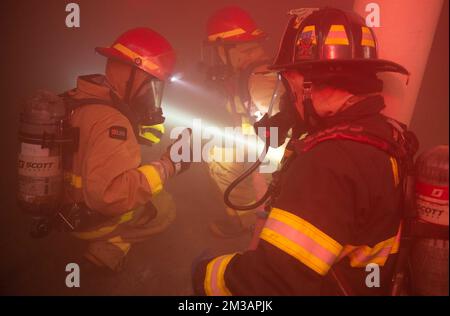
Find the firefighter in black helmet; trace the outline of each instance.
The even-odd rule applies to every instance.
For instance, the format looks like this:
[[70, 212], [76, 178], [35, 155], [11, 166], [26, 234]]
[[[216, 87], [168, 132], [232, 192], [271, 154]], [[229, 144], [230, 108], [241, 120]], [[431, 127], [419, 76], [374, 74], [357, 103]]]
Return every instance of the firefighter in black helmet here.
[[[337, 294], [374, 295], [387, 294], [399, 245], [401, 231], [403, 184], [406, 162], [413, 153], [409, 145], [411, 136], [404, 125], [380, 114], [385, 105], [381, 94], [383, 83], [377, 76], [378, 72], [389, 71], [409, 75], [405, 68], [393, 62], [379, 59], [373, 31], [365, 25], [363, 19], [355, 13], [329, 8], [312, 11], [302, 16], [294, 13], [288, 24], [279, 52], [272, 69], [281, 74], [290, 101], [283, 109], [295, 117], [292, 128], [298, 132], [307, 132], [289, 142], [280, 175], [278, 194], [272, 197], [271, 209], [256, 250], [221, 256], [199, 262], [194, 271], [193, 281], [196, 294], [219, 295], [330, 295]], [[366, 266], [376, 264], [380, 270], [380, 288], [366, 283]]]

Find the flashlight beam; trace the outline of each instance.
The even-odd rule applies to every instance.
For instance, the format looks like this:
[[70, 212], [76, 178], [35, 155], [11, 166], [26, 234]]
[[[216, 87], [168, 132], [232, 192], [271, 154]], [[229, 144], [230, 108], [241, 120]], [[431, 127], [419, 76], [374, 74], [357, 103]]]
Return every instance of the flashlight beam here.
[[[255, 135], [255, 137], [247, 137], [244, 135], [237, 133], [226, 133], [223, 128], [219, 128], [220, 124], [215, 124], [212, 122], [201, 120], [201, 133], [220, 137], [226, 143], [245, 146], [249, 150], [251, 150], [259, 155], [264, 151], [264, 142]], [[194, 121], [199, 120], [199, 116], [196, 116], [181, 110], [172, 104], [165, 104], [164, 111], [168, 118], [167, 121], [170, 125], [177, 126], [182, 126], [188, 128], [194, 128]], [[266, 156], [272, 163], [279, 164], [283, 156], [286, 144], [277, 148], [270, 148]]]

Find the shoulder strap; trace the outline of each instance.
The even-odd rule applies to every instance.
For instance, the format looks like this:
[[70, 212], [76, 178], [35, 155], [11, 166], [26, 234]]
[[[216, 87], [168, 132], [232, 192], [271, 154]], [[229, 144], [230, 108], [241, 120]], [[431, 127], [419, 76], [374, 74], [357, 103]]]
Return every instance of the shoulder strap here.
[[69, 113], [76, 109], [86, 105], [96, 105], [94, 104], [107, 105], [113, 107], [117, 109], [117, 108], [113, 102], [105, 100], [94, 98], [74, 99], [74, 98], [70, 96], [68, 92], [61, 94], [60, 96], [63, 100], [66, 107], [67, 112]]
[[294, 141], [295, 150], [299, 153], [303, 153], [309, 151], [321, 143], [333, 140], [348, 140], [370, 145], [388, 153], [392, 155], [392, 148], [388, 142], [367, 132], [362, 126], [346, 124], [344, 125], [339, 125], [308, 136], [301, 140]]
[[417, 151], [418, 147], [418, 143], [417, 139], [413, 133], [407, 131], [406, 127], [399, 123], [394, 124], [390, 119], [386, 119], [386, 121], [392, 129], [393, 139], [385, 139], [366, 129], [363, 126], [355, 124], [341, 124], [306, 137], [304, 139], [295, 141], [294, 144], [295, 150], [299, 153], [303, 153], [309, 151], [319, 144], [326, 141], [337, 140], [348, 140], [372, 146], [385, 152], [390, 155], [403, 161], [413, 157]]
[[105, 105], [110, 106], [119, 111], [123, 115], [127, 118], [134, 130], [136, 137], [138, 137], [139, 133], [136, 115], [126, 107], [121, 104], [119, 99], [114, 95], [116, 94], [111, 94], [112, 100], [110, 101], [101, 99], [93, 98], [75, 99], [67, 92], [60, 95], [63, 100], [68, 114], [74, 110], [81, 107], [88, 105]]

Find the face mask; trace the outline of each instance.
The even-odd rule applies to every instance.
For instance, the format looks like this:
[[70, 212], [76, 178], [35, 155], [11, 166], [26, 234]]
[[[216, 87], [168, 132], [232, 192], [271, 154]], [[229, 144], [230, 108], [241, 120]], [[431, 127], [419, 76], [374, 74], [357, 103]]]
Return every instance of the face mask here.
[[251, 43], [246, 43], [233, 46], [228, 49], [229, 58], [225, 56], [225, 52], [226, 53], [225, 49], [221, 51], [222, 55], [222, 59], [230, 62], [233, 69], [244, 69], [248, 65], [254, 62], [267, 58], [266, 54], [265, 54], [264, 50], [260, 44], [256, 42], [249, 42]]
[[162, 81], [152, 77], [143, 82], [140, 87], [136, 90], [135, 97], [132, 98], [130, 102], [130, 107], [136, 122], [139, 136], [139, 142], [146, 145], [159, 143], [164, 132], [164, 128], [163, 124], [165, 120], [161, 107], [162, 97], [164, 85], [163, 81]]
[[[234, 73], [233, 69], [229, 60], [229, 55], [227, 52], [228, 48], [225, 48], [224, 46], [217, 43], [211, 43], [207, 42], [202, 46], [201, 55], [201, 60], [199, 64], [199, 67], [202, 72], [205, 73], [207, 82], [220, 84], [222, 82], [228, 81], [232, 77]], [[220, 56], [222, 55], [224, 56], [225, 60]]]
[[[288, 85], [284, 78], [278, 77], [284, 88], [284, 93], [280, 96], [279, 105], [279, 111], [273, 115], [270, 115], [269, 112], [264, 115], [262, 119], [255, 123], [254, 126], [257, 132], [260, 127], [266, 128], [266, 131], [270, 131], [270, 128], [277, 128], [278, 134], [277, 144], [271, 143], [270, 146], [275, 148], [284, 144], [290, 133], [290, 137], [297, 138], [307, 131], [305, 123], [296, 109], [295, 104], [295, 98], [292, 94]], [[275, 95], [279, 89], [276, 89], [272, 98], [274, 100]]]
[[146, 125], [153, 125], [160, 124], [164, 122], [164, 118], [162, 115], [161, 105], [164, 85], [164, 82], [152, 77], [144, 81], [136, 91], [135, 95], [130, 101], [130, 108], [134, 113], [139, 123]]
[[247, 85], [248, 89], [248, 95], [250, 103], [254, 106], [254, 110], [251, 114], [258, 120], [266, 113], [270, 116], [277, 114], [280, 110], [280, 98], [284, 93], [284, 88], [278, 75], [274, 73], [253, 73], [249, 76]]

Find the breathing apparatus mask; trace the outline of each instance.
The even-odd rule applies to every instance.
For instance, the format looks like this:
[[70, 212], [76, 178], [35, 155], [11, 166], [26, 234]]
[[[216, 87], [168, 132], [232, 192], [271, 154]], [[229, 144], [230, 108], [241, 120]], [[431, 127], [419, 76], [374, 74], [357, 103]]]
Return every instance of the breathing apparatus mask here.
[[205, 41], [202, 46], [201, 51], [201, 59], [199, 63], [199, 68], [202, 73], [204, 73], [206, 82], [212, 84], [219, 86], [223, 85], [224, 82], [228, 82], [233, 76], [235, 72], [232, 65], [229, 51], [234, 45], [229, 44], [222, 41], [224, 40], [220, 40], [213, 42]]
[[135, 79], [137, 68], [133, 67], [126, 85], [125, 96], [121, 100], [112, 90], [111, 95], [113, 102], [117, 105], [119, 109], [130, 121], [134, 129], [138, 142], [143, 145], [151, 145], [159, 142], [164, 132], [164, 124], [165, 118], [161, 106], [164, 87], [164, 81], [160, 80], [155, 77], [149, 75], [139, 86], [131, 96], [132, 89], [135, 83]]
[[[250, 91], [248, 97], [241, 98], [250, 103], [250, 111], [249, 115], [260, 118], [254, 125], [255, 130], [258, 135], [263, 137], [265, 144], [264, 150], [258, 160], [245, 172], [230, 184], [224, 194], [224, 199], [227, 206], [236, 210], [251, 210], [263, 204], [271, 196], [273, 188], [269, 188], [264, 196], [258, 201], [250, 205], [240, 206], [233, 203], [230, 199], [231, 192], [244, 180], [249, 176], [260, 166], [266, 155], [270, 147], [277, 148], [284, 144], [289, 134], [295, 135], [299, 134], [303, 131], [301, 118], [295, 107], [293, 97], [286, 81], [282, 76], [278, 74], [273, 92], [266, 112], [263, 116], [261, 109], [254, 108], [255, 103]], [[251, 54], [255, 52], [258, 56], [259, 43], [235, 44], [219, 40], [213, 43], [209, 42], [205, 42], [202, 48], [200, 68], [205, 74], [207, 83], [214, 83], [218, 89], [226, 95], [230, 92], [226, 90], [233, 80], [238, 81], [243, 78], [237, 78], [236, 66], [240, 64], [244, 64], [252, 58]], [[276, 142], [271, 139], [270, 131], [276, 128], [278, 132], [278, 138]], [[243, 61], [239, 56], [250, 56], [249, 60]], [[263, 128], [266, 133], [259, 133]], [[245, 74], [245, 68], [241, 71]]]
[[261, 47], [259, 41], [254, 41], [246, 43], [242, 43], [229, 41], [224, 41], [223, 39], [219, 39], [214, 42], [205, 41], [202, 46], [201, 51], [201, 59], [199, 65], [200, 69], [205, 75], [206, 82], [213, 83], [223, 87], [224, 85], [229, 84], [231, 80], [236, 79], [240, 72], [245, 72], [245, 66], [262, 59], [263, 57], [258, 55], [264, 55], [264, 52]]
[[[275, 189], [275, 181], [271, 184], [261, 199], [250, 205], [236, 205], [230, 199], [231, 192], [243, 181], [255, 171], [262, 163], [270, 147], [277, 148], [284, 144], [288, 137], [298, 138], [306, 130], [304, 122], [295, 107], [295, 100], [287, 83], [285, 78], [278, 74], [276, 85], [267, 111], [259, 121], [254, 124], [255, 132], [264, 140], [265, 144], [264, 149], [259, 158], [251, 167], [231, 183], [224, 193], [224, 200], [226, 205], [233, 209], [242, 211], [255, 209], [265, 203], [272, 195]], [[278, 137], [276, 142], [271, 139], [271, 130], [277, 128]], [[282, 86], [285, 92], [280, 96]], [[278, 112], [274, 109], [278, 103]], [[263, 129], [264, 133], [259, 132]]]
[[[270, 128], [276, 128], [278, 132], [278, 140], [276, 144], [273, 141], [270, 147], [277, 148], [284, 144], [287, 138], [298, 137], [303, 133], [307, 131], [303, 120], [295, 107], [295, 97], [292, 93], [285, 78], [280, 74], [278, 74], [276, 86], [268, 110], [259, 121], [253, 125], [257, 133], [260, 128], [264, 128], [266, 132], [264, 135], [266, 143], [270, 141]], [[280, 95], [283, 86], [283, 94]], [[257, 134], [261, 136], [260, 133]]]

